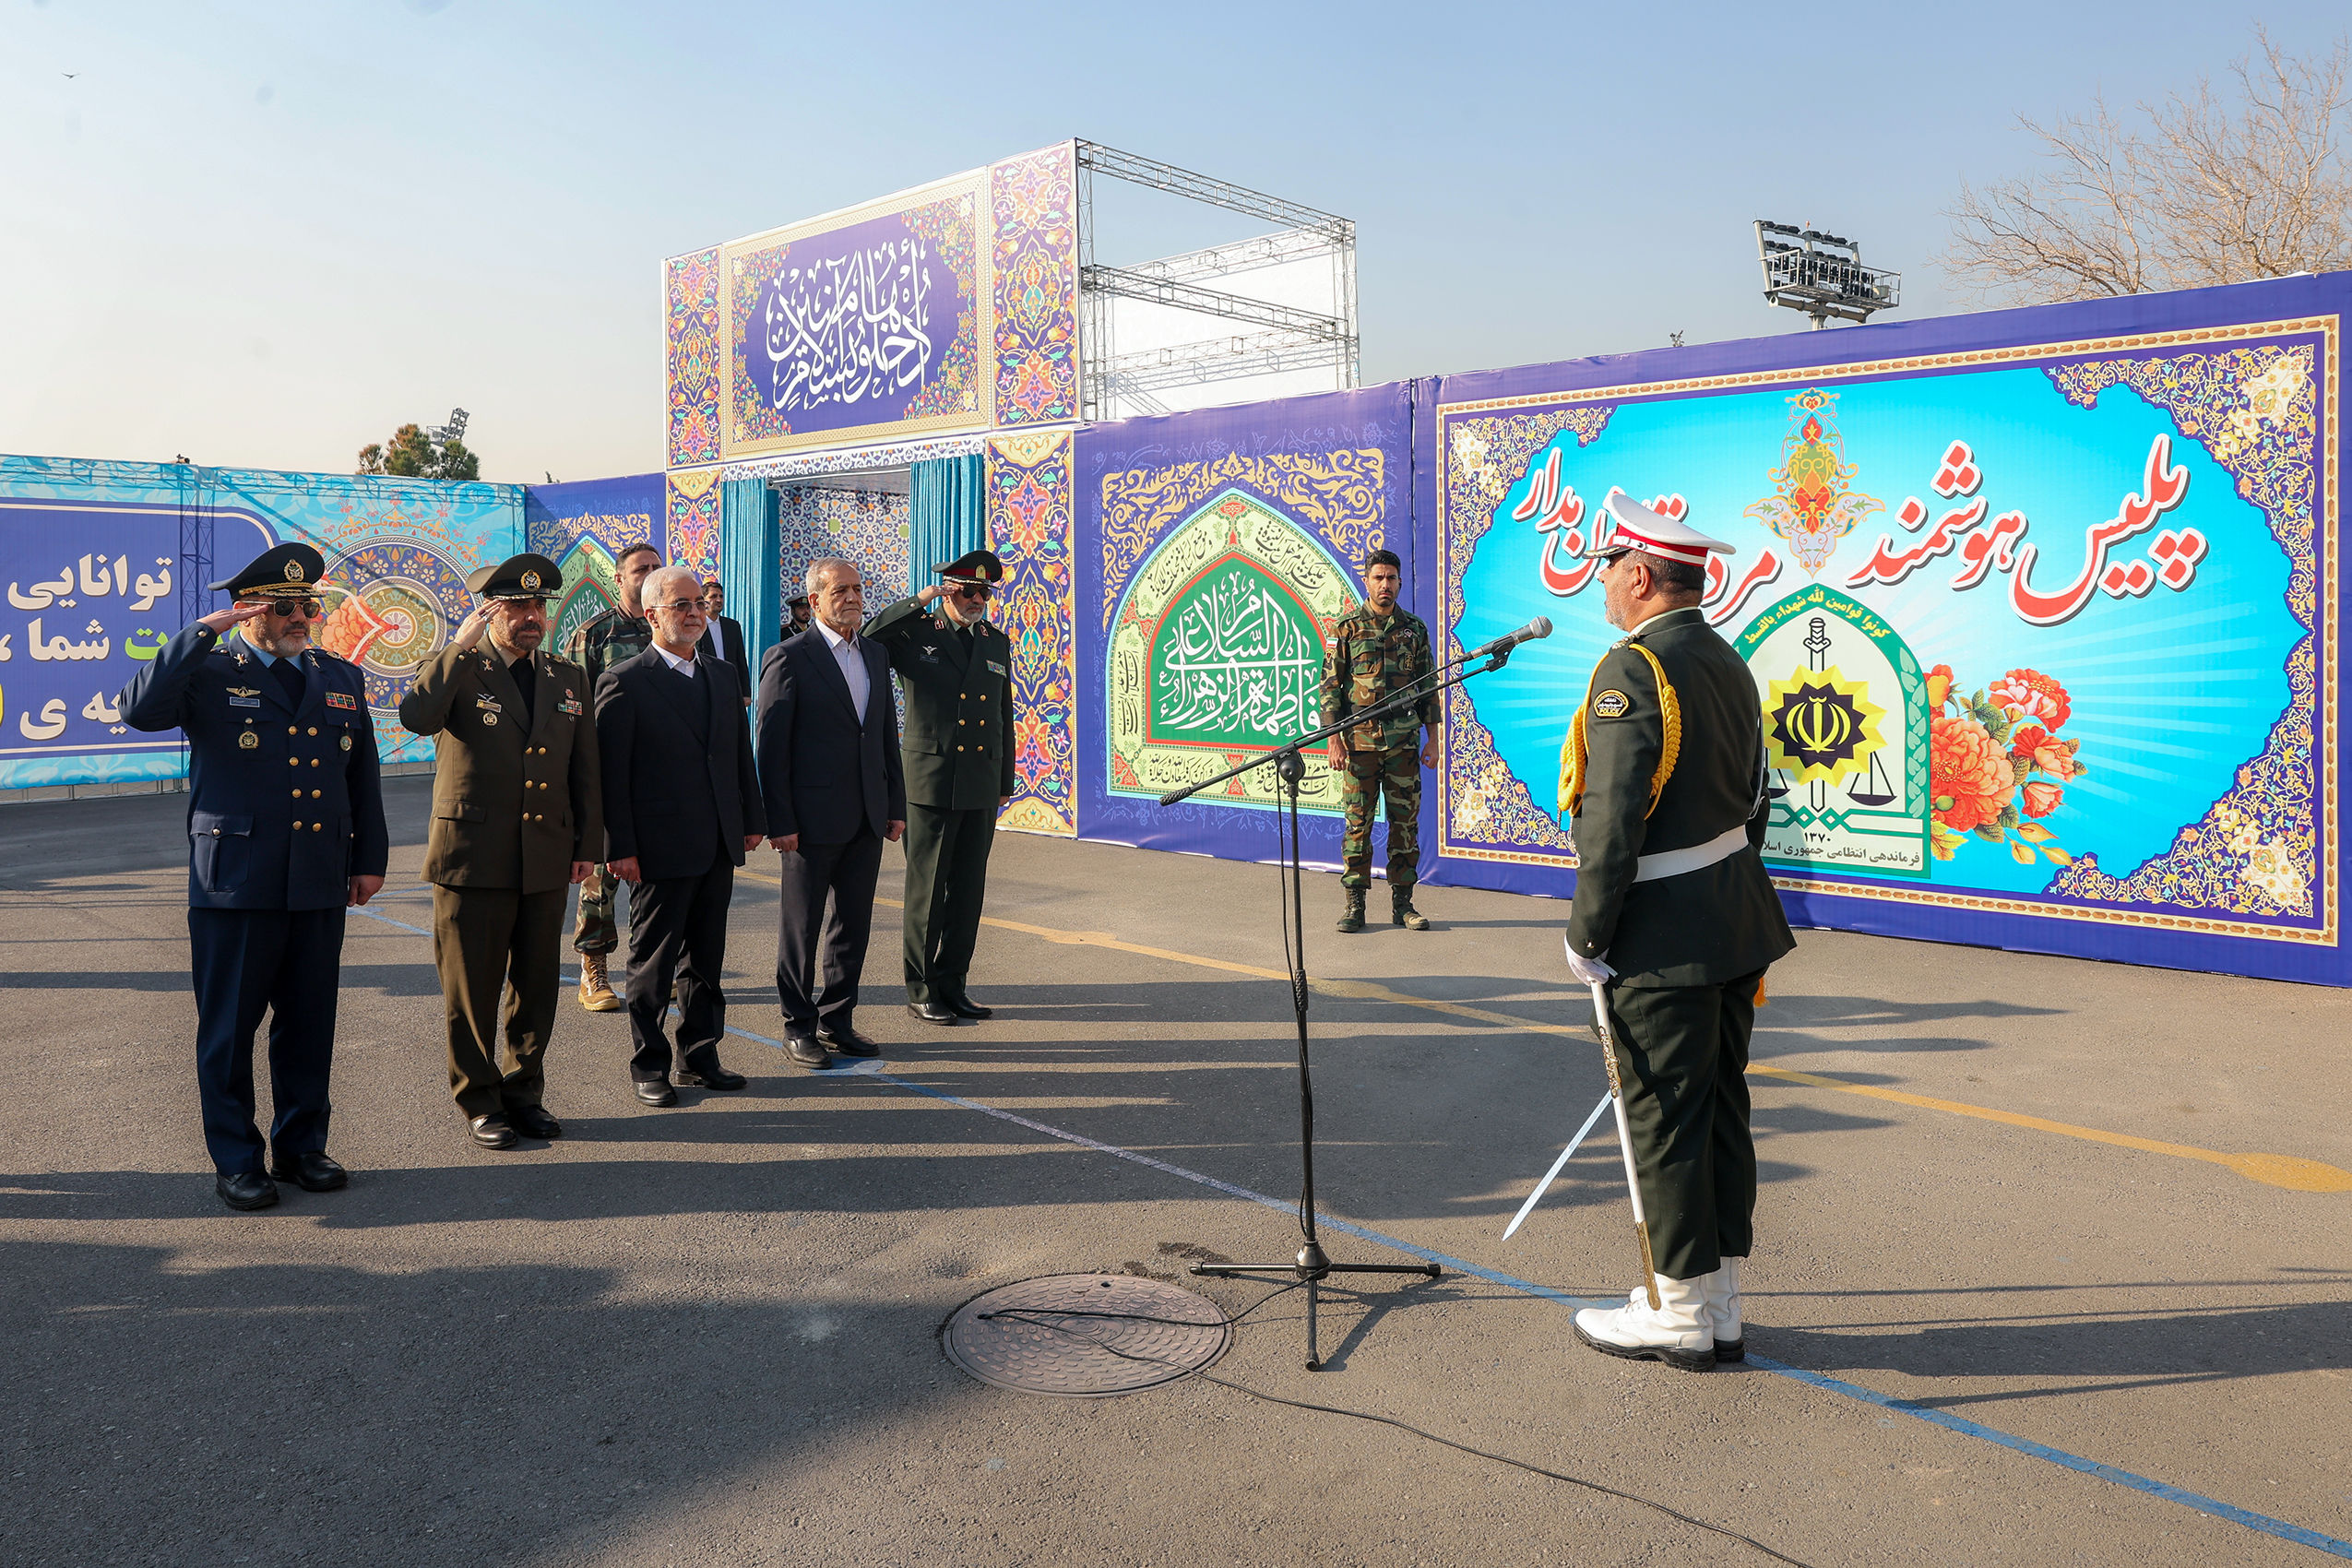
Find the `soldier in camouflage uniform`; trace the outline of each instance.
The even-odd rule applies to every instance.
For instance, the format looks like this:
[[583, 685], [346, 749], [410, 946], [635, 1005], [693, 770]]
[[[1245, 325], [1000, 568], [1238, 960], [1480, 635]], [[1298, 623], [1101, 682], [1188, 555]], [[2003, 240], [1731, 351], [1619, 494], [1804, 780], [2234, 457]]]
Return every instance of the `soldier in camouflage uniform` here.
[[[606, 671], [640, 654], [653, 643], [651, 626], [643, 612], [640, 591], [644, 579], [664, 564], [661, 553], [648, 544], [624, 551], [615, 564], [621, 603], [579, 625], [565, 644], [564, 658], [586, 671], [588, 688], [592, 692]], [[580, 1005], [592, 1012], [618, 1012], [624, 1004], [610, 985], [606, 956], [619, 945], [614, 906], [619, 884], [609, 865], [599, 864], [581, 884], [575, 948], [581, 955]]]
[[[1331, 737], [1327, 759], [1340, 777], [1346, 813], [1343, 884], [1348, 906], [1336, 929], [1346, 933], [1362, 930], [1371, 875], [1372, 818], [1384, 793], [1389, 825], [1389, 870], [1394, 923], [1419, 932], [1431, 924], [1413, 906], [1412, 892], [1417, 877], [1420, 766], [1437, 766], [1440, 752], [1438, 699], [1431, 691], [1414, 708]], [[1434, 661], [1427, 625], [1396, 603], [1402, 578], [1399, 558], [1388, 550], [1374, 550], [1364, 558], [1366, 601], [1336, 623], [1327, 647], [1321, 694], [1322, 721], [1332, 725], [1377, 704], [1431, 674]], [[1426, 726], [1427, 744], [1418, 744]]]

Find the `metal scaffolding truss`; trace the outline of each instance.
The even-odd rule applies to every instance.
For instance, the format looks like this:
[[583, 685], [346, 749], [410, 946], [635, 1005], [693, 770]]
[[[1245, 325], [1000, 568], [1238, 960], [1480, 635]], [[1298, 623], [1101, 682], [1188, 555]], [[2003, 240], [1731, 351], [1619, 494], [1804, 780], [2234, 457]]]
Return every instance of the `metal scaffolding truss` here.
[[[1275, 196], [1082, 139], [1076, 145], [1083, 368], [1081, 389], [1082, 417], [1095, 419], [1164, 409], [1158, 392], [1305, 369], [1333, 368], [1338, 386], [1354, 387], [1360, 377], [1354, 221]], [[1097, 261], [1093, 179], [1098, 174], [1276, 223], [1270, 233], [1133, 265], [1109, 266]], [[1113, 300], [1134, 301], [1252, 328], [1123, 354], [1116, 351]], [[1254, 271], [1318, 259], [1329, 258], [1333, 312], [1312, 310], [1213, 285]]]

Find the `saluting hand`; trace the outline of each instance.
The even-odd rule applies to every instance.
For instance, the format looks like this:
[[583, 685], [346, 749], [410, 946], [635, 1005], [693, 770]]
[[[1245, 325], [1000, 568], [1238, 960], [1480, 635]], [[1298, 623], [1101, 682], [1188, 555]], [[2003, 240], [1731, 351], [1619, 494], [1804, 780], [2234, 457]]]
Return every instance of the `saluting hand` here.
[[461, 651], [469, 650], [477, 646], [485, 633], [488, 623], [493, 612], [494, 601], [485, 600], [477, 606], [459, 625], [452, 636], [449, 647]]
[[239, 624], [255, 619], [267, 612], [268, 606], [263, 602], [233, 604], [228, 608], [199, 618], [199, 623], [220, 634]]

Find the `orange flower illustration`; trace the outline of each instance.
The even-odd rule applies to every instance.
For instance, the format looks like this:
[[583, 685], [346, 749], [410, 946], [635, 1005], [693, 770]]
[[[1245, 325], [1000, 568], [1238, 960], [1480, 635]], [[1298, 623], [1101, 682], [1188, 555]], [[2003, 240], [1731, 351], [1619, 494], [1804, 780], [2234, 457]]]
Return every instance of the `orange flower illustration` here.
[[2024, 814], [2030, 818], [2045, 817], [2062, 802], [2064, 791], [2060, 784], [2037, 779], [2029, 779], [2022, 785]]
[[1930, 770], [1934, 818], [1955, 831], [1967, 832], [1998, 820], [2017, 789], [2014, 769], [2002, 747], [1974, 717], [1936, 715], [1931, 718]]
[[1927, 677], [1928, 702], [1931, 710], [1941, 713], [1948, 702], [1954, 678], [1953, 669], [1947, 664], [1938, 664], [1929, 671]]

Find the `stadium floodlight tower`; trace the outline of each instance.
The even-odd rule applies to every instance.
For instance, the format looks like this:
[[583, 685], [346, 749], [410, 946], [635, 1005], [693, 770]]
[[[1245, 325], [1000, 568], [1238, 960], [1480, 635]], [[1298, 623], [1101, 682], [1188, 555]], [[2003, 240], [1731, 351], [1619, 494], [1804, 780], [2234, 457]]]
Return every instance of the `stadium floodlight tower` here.
[[1811, 316], [1814, 329], [1824, 327], [1831, 317], [1861, 324], [1876, 311], [1895, 307], [1899, 302], [1900, 273], [1864, 266], [1855, 242], [1816, 231], [1758, 220], [1754, 223], [1767, 303], [1802, 311]]

